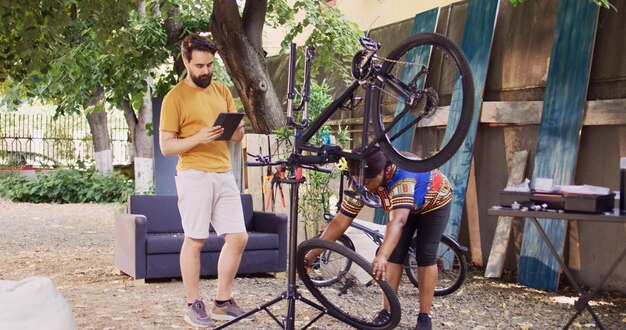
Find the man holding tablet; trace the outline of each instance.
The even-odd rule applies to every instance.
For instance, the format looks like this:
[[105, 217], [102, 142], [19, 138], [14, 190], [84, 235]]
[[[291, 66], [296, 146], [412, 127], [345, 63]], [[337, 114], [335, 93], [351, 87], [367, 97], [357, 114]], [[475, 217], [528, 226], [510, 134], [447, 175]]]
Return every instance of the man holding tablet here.
[[[160, 121], [160, 148], [164, 156], [179, 155], [175, 180], [178, 196], [178, 204], [185, 236], [180, 255], [180, 267], [187, 298], [187, 308], [183, 319], [194, 327], [211, 327], [215, 320], [231, 320], [244, 313], [238, 306], [232, 296], [234, 280], [248, 236], [245, 227], [239, 189], [232, 174], [228, 142], [221, 137], [228, 135], [231, 142], [238, 143], [243, 139], [244, 134], [242, 117], [221, 119], [222, 125], [214, 125], [221, 112], [235, 113], [236, 109], [229, 88], [218, 82], [212, 82], [212, 70], [217, 46], [204, 37], [193, 33], [182, 40], [181, 53], [187, 72], [186, 78], [175, 86], [164, 98]], [[200, 254], [205, 240], [209, 235], [209, 224], [225, 239], [218, 262], [217, 292], [208, 316], [200, 294]], [[224, 131], [227, 126], [232, 131]], [[234, 125], [232, 120], [238, 120]]]

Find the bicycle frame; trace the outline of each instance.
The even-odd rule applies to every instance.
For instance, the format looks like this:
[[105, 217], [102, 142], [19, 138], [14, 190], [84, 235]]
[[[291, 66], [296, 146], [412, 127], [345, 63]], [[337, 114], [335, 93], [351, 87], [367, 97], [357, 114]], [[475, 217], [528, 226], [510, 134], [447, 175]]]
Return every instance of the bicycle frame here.
[[[348, 159], [363, 160], [374, 150], [374, 146], [383, 139], [385, 134], [394, 126], [409, 109], [406, 109], [395, 117], [391, 124], [384, 133], [369, 142], [369, 124], [374, 104], [372, 94], [375, 82], [379, 81], [406, 99], [410, 97], [410, 88], [400, 80], [392, 76], [381, 74], [379, 68], [370, 61], [380, 46], [371, 40], [366, 40], [361, 42], [368, 52], [359, 63], [362, 68], [369, 65], [371, 71], [362, 79], [356, 79], [335, 99], [331, 102], [313, 122], [309, 123], [307, 118], [309, 97], [311, 61], [314, 56], [314, 47], [304, 47], [305, 59], [305, 66], [302, 103], [293, 110], [293, 101], [295, 97], [294, 84], [294, 78], [296, 69], [295, 58], [295, 44], [291, 43], [288, 74], [287, 113], [287, 123], [296, 129], [294, 149], [289, 161], [290, 164], [295, 166], [302, 165], [324, 164], [338, 161], [341, 156]], [[362, 152], [346, 152], [335, 146], [314, 146], [309, 143], [310, 139], [318, 132], [327, 120], [349, 100], [353, 97], [354, 93], [362, 84], [365, 89], [365, 98], [362, 135], [361, 140]], [[300, 123], [296, 123], [293, 119], [293, 111], [303, 110], [303, 115]], [[301, 151], [309, 151], [319, 156], [303, 156]], [[363, 181], [364, 167], [362, 164], [359, 177]], [[427, 72], [422, 70], [414, 79], [418, 79]], [[398, 132], [395, 137], [403, 133], [406, 129]], [[415, 123], [420, 120], [416, 118]], [[359, 182], [361, 187], [363, 182]]]
[[384, 235], [378, 231], [369, 228], [353, 221], [352, 221], [350, 225], [349, 226], [362, 231], [365, 234], [376, 244], [379, 246], [381, 246]]

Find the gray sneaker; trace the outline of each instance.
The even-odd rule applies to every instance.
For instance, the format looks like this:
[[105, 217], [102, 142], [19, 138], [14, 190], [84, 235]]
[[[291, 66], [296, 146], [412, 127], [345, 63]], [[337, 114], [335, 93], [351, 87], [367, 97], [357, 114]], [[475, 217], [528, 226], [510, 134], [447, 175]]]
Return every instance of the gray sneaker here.
[[[234, 319], [246, 313], [239, 307], [232, 297], [230, 300], [222, 305], [218, 306], [215, 302], [210, 314], [212, 319], [216, 320], [220, 320], [229, 321]], [[254, 320], [254, 315], [250, 315], [242, 319], [242, 321], [247, 321]]]
[[204, 328], [208, 328], [214, 326], [214, 321], [208, 316], [206, 311], [205, 306], [202, 300], [197, 300], [187, 307], [184, 319], [186, 322], [195, 327]]

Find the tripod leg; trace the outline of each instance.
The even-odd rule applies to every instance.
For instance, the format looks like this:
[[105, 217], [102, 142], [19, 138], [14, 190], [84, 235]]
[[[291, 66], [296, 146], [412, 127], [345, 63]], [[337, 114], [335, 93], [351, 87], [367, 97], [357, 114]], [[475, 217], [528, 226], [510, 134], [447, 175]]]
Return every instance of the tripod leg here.
[[242, 315], [219, 326], [214, 328], [214, 330], [223, 329], [229, 326], [238, 322], [248, 316], [256, 313], [260, 311], [264, 310], [273, 317], [276, 322], [283, 328], [283, 324], [277, 319], [273, 315], [267, 308], [272, 305], [283, 300], [284, 294], [279, 296], [266, 303], [251, 310]]

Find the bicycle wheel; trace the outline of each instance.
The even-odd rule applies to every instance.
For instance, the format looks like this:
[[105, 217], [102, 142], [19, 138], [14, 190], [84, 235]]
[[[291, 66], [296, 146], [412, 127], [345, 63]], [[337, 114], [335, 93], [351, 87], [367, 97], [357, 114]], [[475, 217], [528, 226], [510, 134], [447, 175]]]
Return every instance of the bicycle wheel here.
[[[393, 163], [409, 171], [422, 172], [437, 168], [451, 158], [461, 145], [470, 127], [474, 108], [474, 86], [471, 71], [467, 60], [460, 48], [446, 37], [433, 33], [420, 33], [406, 39], [385, 58], [379, 57], [383, 62], [378, 80], [373, 87], [372, 99], [375, 105], [372, 116], [379, 146]], [[418, 142], [417, 159], [397, 149], [406, 149], [414, 139]], [[393, 120], [385, 124], [383, 116], [393, 115]]]
[[[389, 284], [385, 281], [378, 281], [371, 275], [371, 264], [354, 251], [336, 242], [314, 238], [301, 243], [297, 249], [296, 260], [296, 268], [299, 278], [312, 295], [328, 310], [328, 314], [347, 324], [360, 329], [392, 329], [399, 323], [401, 314], [400, 303], [397, 296]], [[352, 264], [349, 272], [342, 272], [337, 280], [332, 285], [324, 286], [316, 285], [313, 278], [318, 282], [323, 273], [308, 269], [304, 259], [306, 254], [315, 249], [323, 249], [331, 252], [332, 261], [342, 265], [346, 262], [341, 259], [349, 259]], [[390, 305], [390, 318], [385, 322], [380, 324], [374, 323], [374, 319], [382, 308], [381, 301], [381, 294], [386, 297]]]
[[[438, 250], [437, 258], [438, 278], [434, 295], [437, 296], [443, 296], [455, 292], [463, 283], [467, 273], [467, 264], [465, 258], [457, 244], [448, 235], [443, 235]], [[416, 237], [414, 237], [411, 243], [410, 249], [404, 264], [406, 275], [415, 287], [419, 288], [417, 272], [418, 269], [415, 258]]]
[[[313, 265], [309, 265], [309, 276], [313, 284], [319, 287], [329, 286], [339, 281], [342, 275], [348, 272], [352, 264], [352, 260], [339, 256], [335, 256], [333, 250], [326, 250], [320, 254]], [[354, 251], [355, 249], [351, 240], [347, 235], [342, 235], [336, 242]], [[314, 237], [319, 239], [319, 236]]]

